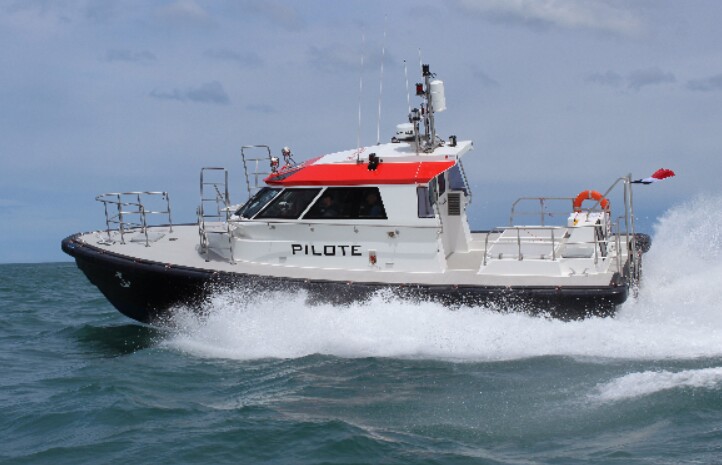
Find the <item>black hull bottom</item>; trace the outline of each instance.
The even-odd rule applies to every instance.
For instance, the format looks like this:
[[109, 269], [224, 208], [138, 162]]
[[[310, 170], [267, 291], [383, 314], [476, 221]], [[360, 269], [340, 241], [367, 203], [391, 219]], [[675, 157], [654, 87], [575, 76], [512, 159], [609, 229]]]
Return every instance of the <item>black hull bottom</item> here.
[[181, 305], [203, 310], [203, 303], [216, 291], [241, 287], [251, 288], [256, 292], [285, 290], [292, 291], [305, 290], [311, 303], [344, 304], [366, 300], [379, 290], [390, 290], [394, 295], [404, 299], [415, 299], [438, 302], [453, 307], [464, 305], [482, 305], [504, 312], [515, 312], [519, 311], [567, 320], [613, 315], [617, 307], [628, 298], [628, 286], [623, 278], [616, 279], [616, 286], [594, 287], [484, 287], [416, 285], [403, 286], [378, 283], [350, 283], [330, 281], [310, 281], [210, 271], [132, 259], [79, 243], [71, 236], [62, 241], [62, 250], [75, 258], [77, 265], [88, 278], [121, 313], [140, 322], [152, 323], [163, 319], [173, 307]]

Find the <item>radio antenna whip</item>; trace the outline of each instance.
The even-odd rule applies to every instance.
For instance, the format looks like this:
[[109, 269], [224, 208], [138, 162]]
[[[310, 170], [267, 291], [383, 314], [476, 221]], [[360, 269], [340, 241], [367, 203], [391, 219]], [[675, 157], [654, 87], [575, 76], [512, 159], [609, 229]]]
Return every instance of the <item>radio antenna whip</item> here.
[[408, 110], [409, 114], [411, 111], [410, 98], [408, 77], [407, 64], [406, 60], [403, 60], [405, 79], [407, 98], [407, 102]]
[[363, 83], [364, 61], [365, 35], [362, 31], [361, 63], [360, 68], [359, 93], [358, 118], [357, 143], [357, 162], [361, 161], [359, 160], [361, 149], [361, 133], [362, 111], [362, 99]]
[[377, 145], [381, 144], [380, 143], [380, 134], [381, 116], [382, 102], [383, 84], [384, 66], [385, 50], [387, 31], [387, 15], [385, 15], [384, 26], [384, 34], [383, 39], [380, 72], [379, 94], [378, 105], [377, 134]]

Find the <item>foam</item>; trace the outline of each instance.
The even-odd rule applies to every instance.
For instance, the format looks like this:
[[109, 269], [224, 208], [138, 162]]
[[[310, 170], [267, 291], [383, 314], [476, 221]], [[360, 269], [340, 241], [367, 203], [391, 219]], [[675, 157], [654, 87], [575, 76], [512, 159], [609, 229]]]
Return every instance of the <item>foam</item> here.
[[646, 396], [663, 391], [680, 388], [694, 388], [715, 389], [722, 384], [722, 367], [693, 370], [687, 370], [678, 372], [660, 371], [648, 371], [637, 373], [632, 373], [615, 379], [611, 381], [597, 386], [596, 392], [589, 396], [593, 400], [604, 402], [610, 402]]
[[257, 295], [241, 290], [219, 294], [206, 306], [207, 314], [202, 317], [181, 309], [174, 318], [176, 326], [162, 344], [199, 356], [237, 359], [294, 358], [319, 353], [347, 357], [400, 357], [466, 360], [503, 360], [551, 355], [631, 359], [682, 359], [722, 356], [722, 199], [722, 195], [698, 198], [669, 210], [656, 224], [652, 249], [645, 256], [643, 284], [639, 298], [626, 303], [614, 318], [597, 318], [568, 322], [533, 317], [519, 313], [499, 313], [483, 308], [465, 308], [450, 310], [438, 304], [401, 301], [383, 293], [377, 295], [369, 302], [343, 307], [306, 304], [305, 295], [280, 292]]

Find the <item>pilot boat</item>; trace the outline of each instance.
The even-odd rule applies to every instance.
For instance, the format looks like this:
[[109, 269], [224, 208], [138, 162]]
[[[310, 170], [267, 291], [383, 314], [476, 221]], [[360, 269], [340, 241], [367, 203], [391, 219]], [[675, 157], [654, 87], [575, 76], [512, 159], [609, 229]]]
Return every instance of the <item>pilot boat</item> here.
[[[267, 145], [244, 146], [241, 150], [248, 200], [240, 206], [231, 204], [227, 169], [205, 166], [200, 172], [200, 197], [196, 224], [173, 224], [169, 193], [160, 191], [106, 193], [95, 198], [104, 206], [106, 229], [71, 235], [62, 241], [62, 249], [72, 257], [87, 277], [121, 313], [140, 322], [159, 322], [180, 306], [202, 310], [207, 298], [226, 289], [305, 291], [309, 300], [341, 304], [366, 299], [381, 291], [398, 298], [440, 302], [451, 307], [481, 306], [500, 311], [521, 311], [564, 319], [611, 315], [639, 284], [642, 254], [649, 248], [649, 237], [635, 233], [631, 175], [617, 178], [605, 192], [590, 190], [569, 198], [520, 198], [512, 204], [509, 226], [472, 232], [467, 217], [473, 195], [461, 160], [474, 149], [472, 141], [438, 136], [435, 116], [446, 109], [444, 83], [422, 65], [423, 82], [415, 85], [420, 106], [411, 110], [407, 122], [398, 125], [391, 142], [333, 153], [297, 163], [287, 147], [278, 158]], [[536, 225], [527, 224], [530, 215], [541, 220]], [[612, 194], [620, 199], [612, 211]], [[562, 224], [549, 224], [554, 217]]]

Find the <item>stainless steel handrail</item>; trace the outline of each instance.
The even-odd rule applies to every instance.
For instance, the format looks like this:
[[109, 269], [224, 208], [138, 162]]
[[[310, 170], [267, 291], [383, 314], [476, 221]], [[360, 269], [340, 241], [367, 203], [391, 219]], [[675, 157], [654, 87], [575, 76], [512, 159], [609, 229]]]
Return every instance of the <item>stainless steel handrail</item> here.
[[[248, 198], [250, 199], [256, 191], [262, 187], [259, 181], [261, 176], [265, 177], [270, 174], [270, 166], [272, 155], [270, 147], [266, 145], [246, 145], [241, 147], [241, 153], [246, 183], [247, 184]], [[265, 149], [268, 154], [264, 157], [248, 157], [246, 153], [247, 149], [259, 149], [257, 148]], [[261, 171], [260, 162], [268, 160], [268, 171]], [[253, 171], [249, 172], [249, 164], [254, 162]], [[252, 175], [254, 180], [253, 187], [251, 184], [251, 180], [249, 175]]]
[[[514, 226], [514, 218], [520, 216], [534, 216], [539, 215], [540, 219], [540, 225], [545, 227], [545, 216], [567, 216], [571, 210], [572, 212], [573, 202], [573, 198], [567, 197], [520, 197], [512, 203], [509, 222], [509, 226]], [[570, 205], [569, 210], [561, 211], [544, 211], [545, 206], [548, 201], [569, 201]], [[517, 212], [516, 209], [519, 203], [523, 201], [531, 201], [531, 200], [539, 202], [539, 211], [529, 212], [525, 211]]]
[[[567, 245], [593, 245], [594, 253], [594, 265], [598, 264], [600, 256], [601, 247], [603, 247], [610, 243], [610, 239], [600, 240], [596, 233], [593, 241], [563, 241], [564, 235], [559, 239], [555, 238], [555, 230], [566, 230], [567, 228], [556, 226], [513, 226], [504, 228], [496, 228], [486, 232], [484, 243], [483, 265], [487, 265], [489, 254], [489, 239], [493, 233], [501, 236], [496, 239], [496, 244], [505, 243], [509, 244], [516, 243], [517, 247], [517, 252], [514, 258], [518, 260], [524, 260], [522, 249], [524, 245], [535, 244], [549, 244], [551, 249], [551, 260], [556, 261], [557, 257], [556, 252], [557, 246], [562, 244]], [[549, 238], [542, 237], [532, 238], [521, 236], [522, 231], [550, 231]], [[507, 231], [516, 231], [515, 237], [508, 237], [502, 238], [501, 235]], [[621, 270], [621, 265], [618, 257], [621, 252], [619, 245], [615, 252], [617, 255], [617, 267]], [[577, 228], [587, 228], [596, 229], [600, 225], [585, 225]], [[619, 242], [618, 234], [613, 234]], [[503, 243], [499, 241], [503, 239]]]
[[[209, 249], [208, 233], [225, 234], [228, 240], [229, 260], [231, 264], [235, 263], [234, 259], [233, 236], [232, 238], [230, 219], [231, 214], [229, 190], [228, 189], [228, 172], [225, 168], [219, 167], [203, 167], [200, 172], [200, 203], [197, 211], [198, 219], [199, 236], [201, 249], [206, 254]], [[221, 231], [209, 231], [206, 226], [206, 219], [218, 221], [226, 227]], [[209, 181], [207, 176], [214, 172], [218, 173], [222, 173], [222, 181], [212, 177]], [[206, 204], [210, 204], [213, 211], [206, 212]]]
[[[609, 194], [620, 182], [623, 183], [624, 216], [625, 228], [625, 243], [628, 249], [630, 265], [630, 274], [631, 284], [633, 288], [637, 286], [639, 281], [641, 268], [640, 257], [636, 241], [634, 216], [633, 195], [631, 183], [632, 176], [630, 172], [627, 176], [620, 177], [604, 192], [603, 197], [606, 198]], [[597, 206], [601, 200], [595, 203], [593, 208]]]
[[[542, 244], [549, 243], [551, 247], [551, 259], [556, 261], [556, 247], [557, 243], [561, 244], [561, 238], [558, 242], [553, 231], [558, 230], [566, 229], [559, 226], [514, 226], [503, 228], [496, 228], [486, 232], [484, 243], [484, 254], [483, 265], [487, 265], [487, 261], [489, 246], [489, 237], [493, 234], [497, 234], [502, 235], [505, 231], [516, 230], [516, 237], [512, 238], [503, 238], [509, 243], [517, 242], [517, 252], [516, 256], [519, 261], [523, 260], [523, 255], [521, 250], [523, 244]], [[550, 235], [548, 239], [543, 237], [535, 238], [521, 238], [521, 231], [549, 231]]]
[[[131, 192], [123, 192], [107, 193], [96, 196], [95, 200], [103, 203], [106, 222], [106, 232], [108, 236], [108, 241], [112, 241], [111, 232], [113, 229], [112, 225], [117, 225], [121, 240], [121, 244], [125, 244], [125, 235], [127, 231], [140, 228], [145, 237], [145, 246], [150, 246], [148, 231], [148, 215], [167, 215], [167, 222], [170, 232], [173, 232], [170, 199], [168, 193], [163, 191], [133, 191]], [[144, 204], [145, 197], [149, 196], [160, 196], [165, 200], [166, 206], [165, 210], [147, 210]], [[137, 222], [128, 221], [127, 216], [138, 215]], [[114, 206], [116, 213], [111, 213], [113, 207], [109, 209], [109, 205]], [[133, 207], [126, 210], [125, 207]]]

